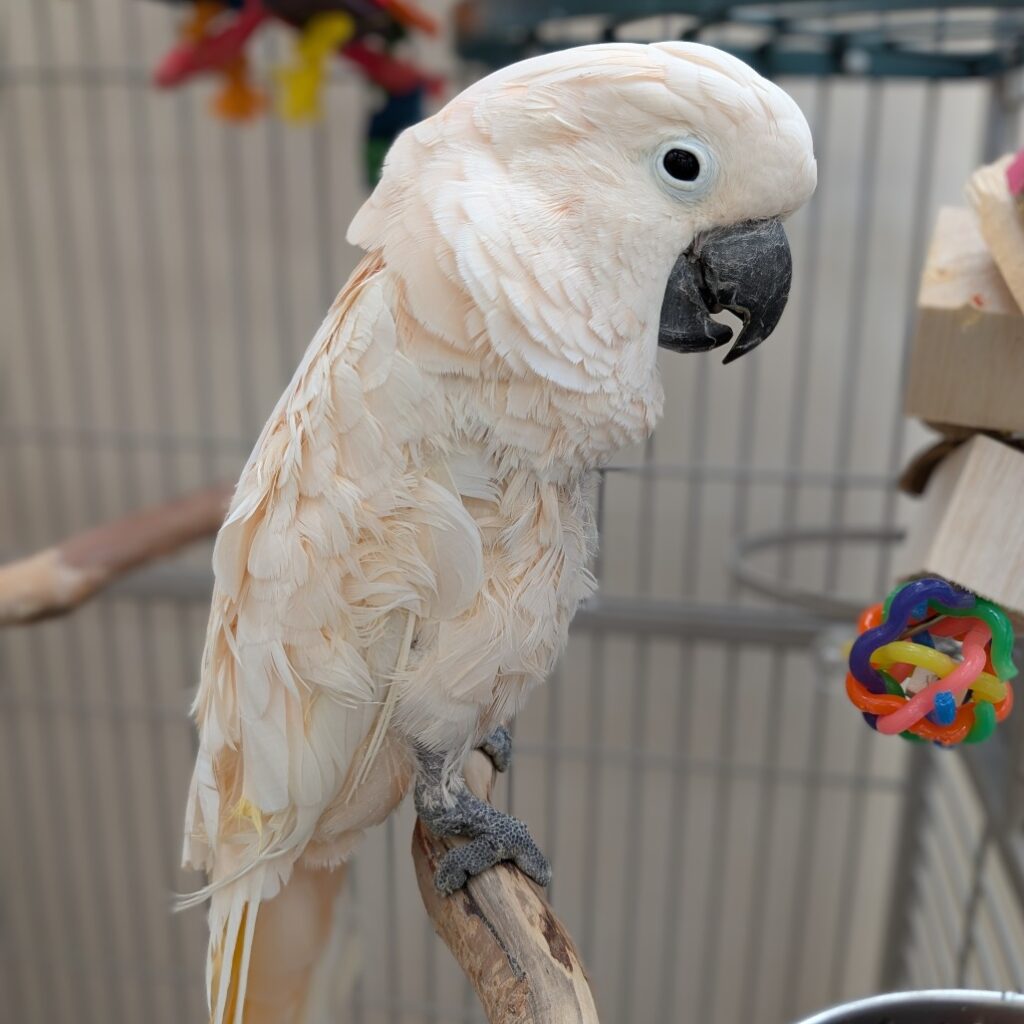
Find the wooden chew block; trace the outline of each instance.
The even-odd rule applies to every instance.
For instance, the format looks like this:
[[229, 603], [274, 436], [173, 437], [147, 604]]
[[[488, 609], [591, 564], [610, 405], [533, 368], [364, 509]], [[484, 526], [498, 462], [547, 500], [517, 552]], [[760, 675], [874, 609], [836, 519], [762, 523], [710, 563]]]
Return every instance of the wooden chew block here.
[[1024, 520], [1020, 517], [1024, 502], [1024, 453], [981, 434], [963, 445], [934, 472], [896, 564], [901, 578], [923, 575], [939, 575], [999, 604], [1014, 617], [1024, 616]]
[[908, 414], [931, 422], [1005, 431], [1024, 431], [1024, 318], [991, 257], [972, 213], [962, 208], [941, 209], [925, 267], [918, 300], [918, 318], [911, 352], [905, 408]]
[[979, 169], [970, 177], [966, 190], [967, 199], [977, 218], [982, 236], [1009, 290], [1020, 308], [1024, 309], [1024, 216], [1018, 209], [1017, 199], [1010, 192], [1005, 172], [1015, 158], [1012, 154]]

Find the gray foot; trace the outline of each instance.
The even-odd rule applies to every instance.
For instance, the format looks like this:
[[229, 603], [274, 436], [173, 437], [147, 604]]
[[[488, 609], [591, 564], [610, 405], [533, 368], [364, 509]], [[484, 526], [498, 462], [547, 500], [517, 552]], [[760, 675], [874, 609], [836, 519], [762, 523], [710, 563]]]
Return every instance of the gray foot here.
[[417, 811], [427, 828], [438, 837], [466, 836], [471, 841], [447, 853], [442, 860], [435, 875], [435, 886], [442, 894], [450, 894], [465, 885], [468, 879], [501, 862], [512, 861], [525, 873], [541, 886], [547, 886], [552, 878], [550, 866], [523, 822], [499, 811], [463, 788], [445, 801], [438, 783], [421, 775], [415, 787], [414, 798]]
[[512, 740], [509, 732], [504, 726], [498, 726], [490, 733], [480, 745], [479, 749], [489, 757], [497, 771], [502, 773], [508, 770], [511, 764], [512, 752]]

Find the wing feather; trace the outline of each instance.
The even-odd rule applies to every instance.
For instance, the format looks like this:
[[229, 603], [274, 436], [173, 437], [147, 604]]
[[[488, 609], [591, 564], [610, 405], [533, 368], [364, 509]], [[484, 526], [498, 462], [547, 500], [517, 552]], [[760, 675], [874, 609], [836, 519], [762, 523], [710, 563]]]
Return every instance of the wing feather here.
[[394, 285], [379, 257], [366, 257], [336, 301], [264, 429], [244, 470], [214, 552], [215, 587], [199, 692], [194, 706], [201, 737], [187, 813], [185, 861], [210, 870], [212, 888], [239, 880], [250, 868], [273, 861], [268, 893], [309, 842], [320, 814], [337, 796], [381, 709], [410, 616], [442, 619], [460, 614], [473, 603], [482, 585], [483, 567], [479, 532], [457, 494], [438, 480], [452, 477], [440, 464], [445, 420], [442, 391], [436, 380], [423, 372], [400, 350], [393, 313]]

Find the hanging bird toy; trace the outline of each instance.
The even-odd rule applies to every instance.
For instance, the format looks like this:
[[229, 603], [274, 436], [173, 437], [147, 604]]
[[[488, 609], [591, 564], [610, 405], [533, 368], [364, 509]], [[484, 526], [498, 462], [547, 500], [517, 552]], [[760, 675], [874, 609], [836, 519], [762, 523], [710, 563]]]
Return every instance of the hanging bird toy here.
[[213, 112], [224, 119], [242, 121], [258, 116], [270, 105], [267, 95], [252, 78], [247, 50], [258, 31], [276, 22], [297, 32], [293, 59], [274, 74], [276, 111], [287, 121], [314, 120], [321, 113], [321, 96], [331, 56], [337, 54], [392, 100], [437, 92], [444, 81], [393, 54], [394, 45], [411, 32], [437, 33], [438, 23], [408, 0], [173, 0], [192, 9], [181, 30], [177, 43], [162, 57], [154, 73], [154, 83], [163, 88], [175, 87], [200, 74], [213, 74], [224, 82], [213, 103]]
[[932, 576], [898, 586], [883, 603], [865, 608], [858, 623], [859, 634], [850, 651], [846, 693], [871, 727], [880, 733], [947, 746], [985, 741], [1012, 710], [1013, 692], [1009, 681], [1018, 674], [1012, 659], [1014, 637], [1011, 623], [999, 606]]

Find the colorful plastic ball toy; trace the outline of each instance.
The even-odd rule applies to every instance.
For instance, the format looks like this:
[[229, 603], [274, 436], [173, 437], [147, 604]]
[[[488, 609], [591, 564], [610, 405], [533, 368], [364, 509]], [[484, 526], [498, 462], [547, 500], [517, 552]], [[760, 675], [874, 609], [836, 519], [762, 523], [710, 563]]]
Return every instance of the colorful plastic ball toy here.
[[[985, 741], [1012, 710], [1013, 692], [1009, 681], [1018, 674], [1012, 659], [1014, 637], [1011, 622], [998, 606], [939, 578], [921, 578], [897, 587], [882, 604], [872, 605], [862, 612], [858, 625], [859, 634], [850, 651], [846, 688], [849, 699], [863, 714], [869, 725], [880, 733], [947, 746]], [[957, 658], [936, 648], [937, 638], [959, 651]]]

